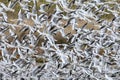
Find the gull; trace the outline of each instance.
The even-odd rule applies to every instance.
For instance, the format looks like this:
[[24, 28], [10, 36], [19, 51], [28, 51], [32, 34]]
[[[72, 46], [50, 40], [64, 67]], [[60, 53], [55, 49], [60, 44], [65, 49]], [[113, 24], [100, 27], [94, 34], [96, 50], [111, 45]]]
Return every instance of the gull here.
[[82, 3], [82, 0], [76, 0], [74, 4], [78, 6]]
[[37, 3], [35, 2], [32, 8], [32, 12], [33, 14], [37, 14]]
[[18, 49], [14, 49], [10, 57], [13, 58], [18, 58], [16, 57], [18, 53], [17, 50]]
[[54, 0], [55, 1], [51, 0], [45, 0], [45, 1], [50, 3], [57, 4], [57, 0], [56, 1]]
[[58, 0], [60, 5], [63, 7], [67, 7], [68, 5], [67, 1], [65, 0]]
[[55, 26], [50, 26], [49, 29], [49, 31], [51, 31], [55, 29], [57, 27]]
[[53, 19], [52, 23], [53, 22], [56, 24], [63, 18], [59, 17], [61, 18], [58, 17], [53, 18]]
[[60, 12], [58, 13], [63, 12], [58, 6], [57, 4], [56, 6], [56, 12]]
[[23, 10], [28, 11], [29, 11], [28, 7], [29, 7], [27, 3], [25, 4], [21, 4], [23, 3], [19, 2], [20, 5]]
[[73, 42], [71, 41], [74, 37], [74, 36], [73, 34], [69, 39], [68, 42]]
[[5, 21], [6, 23], [8, 18], [6, 13], [5, 12], [1, 12], [1, 13], [3, 16], [4, 21]]
[[84, 28], [85, 30], [85, 26], [86, 27], [88, 23], [85, 23], [81, 28], [81, 32]]
[[1, 6], [0, 9], [0, 13], [4, 11], [4, 10]]
[[29, 34], [30, 40], [30, 44], [34, 46], [35, 40], [37, 39], [33, 34]]
[[70, 9], [66, 6], [68, 6], [68, 2], [67, 4], [66, 0], [59, 0], [59, 3], [61, 7], [62, 7], [65, 12], [75, 11], [72, 9]]
[[114, 19], [113, 17], [112, 22], [116, 20], [116, 17], [114, 15]]
[[57, 20], [56, 22], [58, 16], [53, 14], [51, 17], [51, 23], [52, 25], [56, 25]]
[[41, 4], [40, 7], [39, 12], [45, 13], [46, 15], [46, 13], [45, 9], [47, 5], [45, 4]]
[[8, 8], [12, 8], [11, 9], [15, 7], [15, 6], [19, 0], [17, 0], [13, 2], [10, 1], [8, 5]]
[[48, 40], [51, 45], [54, 45], [55, 43], [54, 37], [49, 34], [45, 34], [45, 36], [46, 36]]
[[32, 75], [37, 75], [38, 74], [45, 68], [46, 64], [42, 64], [44, 65], [38, 66], [33, 70]]
[[21, 49], [19, 48], [17, 48], [18, 54], [19, 54], [21, 59], [23, 59], [25, 57], [22, 53]]
[[70, 36], [71, 34], [71, 32], [70, 32], [65, 35], [66, 36]]
[[39, 18], [38, 15], [36, 15], [34, 20], [34, 17], [31, 17], [31, 18], [34, 22], [36, 24], [41, 24], [39, 20]]
[[35, 17], [37, 15], [32, 13], [33, 12], [27, 11], [26, 14], [27, 18], [30, 19], [30, 17]]
[[11, 36], [14, 36], [15, 35], [14, 30], [13, 32], [10, 28], [9, 31], [9, 32]]
[[40, 20], [46, 16], [46, 14], [40, 14], [38, 18], [40, 19]]
[[28, 28], [30, 27], [24, 27], [20, 29], [19, 32], [24, 32], [30, 29]]
[[57, 33], [59, 29], [55, 29], [51, 31], [51, 34], [55, 34], [56, 36], [56, 32]]
[[71, 22], [74, 18], [73, 17], [69, 19], [65, 25], [64, 28], [68, 27], [71, 23]]
[[74, 20], [73, 18], [71, 22], [72, 28], [72, 30], [75, 30], [75, 28], [77, 25], [75, 17]]
[[18, 25], [21, 21], [22, 23], [23, 18], [22, 11], [21, 13], [21, 8], [18, 13], [18, 23], [17, 23]]
[[36, 40], [35, 42], [35, 46], [36, 48], [39, 42], [41, 37], [43, 36], [41, 35], [39, 35]]
[[106, 74], [105, 73], [105, 78], [108, 80], [114, 80]]
[[42, 46], [47, 46], [48, 42], [48, 39], [46, 37], [46, 41], [45, 39], [44, 43], [42, 43]]
[[20, 58], [16, 60], [14, 64], [16, 67], [21, 68], [22, 68], [28, 64], [29, 63], [25, 60]]
[[65, 37], [65, 33], [63, 28], [61, 28], [63, 27], [59, 28], [60, 30], [61, 35], [62, 33], [62, 37]]
[[13, 13], [14, 10], [8, 7], [3, 3], [0, 2], [1, 7], [6, 11], [12, 11]]
[[100, 0], [93, 0], [97, 3], [100, 3], [102, 1]]
[[67, 16], [63, 16], [65, 15], [61, 14], [63, 19], [68, 20], [70, 18]]
[[8, 30], [9, 30], [9, 27], [5, 27], [1, 32], [3, 33]]
[[75, 0], [73, 0], [69, 3], [68, 8], [70, 8], [75, 4]]
[[71, 63], [66, 63], [62, 65], [62, 68], [67, 68], [70, 64]]
[[99, 11], [104, 11], [105, 8], [106, 7], [102, 6], [96, 11], [95, 12], [95, 13]]
[[98, 23], [102, 23], [104, 20], [99, 19], [95, 21]]
[[5, 62], [9, 62], [10, 60], [10, 55], [8, 51], [7, 52], [7, 48], [6, 45], [3, 45], [2, 47], [1, 45], [1, 49], [0, 47], [3, 59]]
[[15, 38], [16, 40], [15, 41], [17, 46], [20, 47], [21, 45], [20, 41], [18, 39], [17, 41], [17, 37]]
[[[28, 2], [28, 3], [32, 1], [30, 0], [20, 0], [21, 3], [21, 1]], [[37, 0], [33, 0], [35, 1]]]

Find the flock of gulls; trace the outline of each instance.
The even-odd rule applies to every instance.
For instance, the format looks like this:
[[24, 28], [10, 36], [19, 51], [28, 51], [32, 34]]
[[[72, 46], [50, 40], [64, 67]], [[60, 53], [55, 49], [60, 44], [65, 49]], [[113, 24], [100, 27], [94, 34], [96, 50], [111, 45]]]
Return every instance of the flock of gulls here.
[[[115, 0], [111, 1], [99, 0], [46, 0], [45, 4], [39, 2], [43, 0], [8, 0], [8, 4], [3, 4], [5, 3], [0, 2], [0, 80], [119, 80], [120, 78], [120, 4]], [[14, 22], [10, 22], [8, 15], [11, 13], [16, 13], [16, 6], [19, 5], [20, 7], [17, 13], [18, 15]], [[111, 20], [102, 19], [102, 15], [109, 15], [113, 16]], [[98, 27], [96, 30], [95, 27], [87, 28], [88, 23], [92, 23]], [[58, 39], [54, 36], [60, 37], [67, 41], [58, 43]], [[70, 32], [66, 33], [65, 31], [69, 26], [75, 33]], [[85, 25], [78, 25], [81, 20], [85, 21]], [[24, 22], [26, 20], [33, 25], [28, 24]], [[56, 35], [59, 33], [60, 35]], [[32, 22], [28, 21], [31, 20]]]

